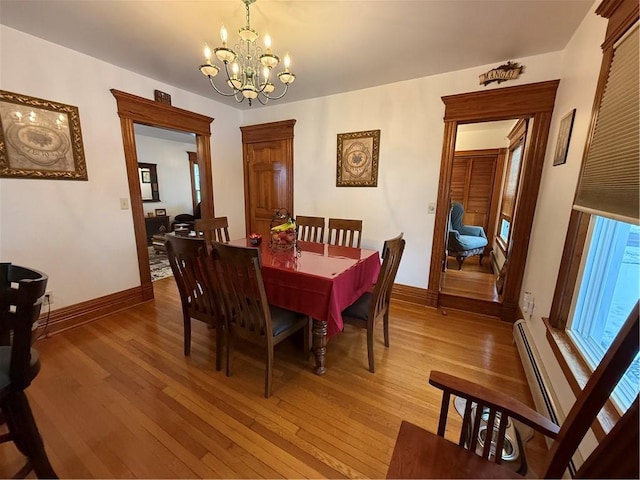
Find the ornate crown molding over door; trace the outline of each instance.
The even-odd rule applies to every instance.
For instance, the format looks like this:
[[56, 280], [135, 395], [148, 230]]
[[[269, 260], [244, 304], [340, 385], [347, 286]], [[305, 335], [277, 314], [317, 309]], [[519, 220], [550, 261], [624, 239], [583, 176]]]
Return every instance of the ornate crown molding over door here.
[[523, 118], [531, 119], [524, 155], [523, 177], [520, 196], [512, 228], [513, 243], [518, 246], [511, 254], [501, 304], [490, 305], [486, 302], [457, 298], [455, 304], [456, 308], [497, 316], [506, 321], [514, 321], [517, 312], [519, 296], [522, 284], [529, 241], [540, 183], [552, 113], [559, 80], [530, 84], [442, 97], [445, 104], [444, 135], [438, 197], [426, 304], [430, 306], [447, 306], [445, 296], [440, 294], [439, 289], [444, 256], [450, 191], [457, 127], [462, 124]]
[[143, 206], [138, 178], [138, 164], [134, 128], [134, 123], [155, 127], [166, 128], [196, 134], [197, 159], [200, 166], [202, 201], [201, 205], [203, 217], [214, 217], [212, 170], [211, 165], [210, 138], [211, 134], [210, 125], [214, 119], [206, 116], [116, 90], [110, 90], [117, 102], [118, 114], [120, 118], [131, 203], [141, 283], [145, 300], [154, 298], [150, 271]]

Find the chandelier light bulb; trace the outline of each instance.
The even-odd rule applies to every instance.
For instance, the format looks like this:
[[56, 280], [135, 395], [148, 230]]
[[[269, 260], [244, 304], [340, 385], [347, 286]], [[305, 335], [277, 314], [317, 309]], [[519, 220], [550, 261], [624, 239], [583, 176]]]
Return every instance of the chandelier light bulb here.
[[223, 24], [220, 30], [220, 35], [223, 45], [223, 47], [226, 47], [227, 45], [228, 34], [226, 29], [224, 25]]
[[271, 52], [271, 38], [269, 34], [266, 34], [264, 40], [265, 45], [267, 53], [270, 54]]
[[212, 52], [209, 46], [207, 45], [205, 45], [204, 50], [204, 55], [208, 63], [209, 61], [210, 63]]
[[268, 81], [270, 73], [270, 72], [269, 68], [265, 66], [263, 69], [263, 76], [265, 80], [265, 82]]
[[232, 66], [232, 71], [235, 79], [237, 76], [239, 72], [239, 66], [237, 62], [234, 62]]
[[290, 66], [291, 60], [289, 54], [287, 53], [284, 58], [284, 61], [285, 71], [289, 72], [288, 71]]

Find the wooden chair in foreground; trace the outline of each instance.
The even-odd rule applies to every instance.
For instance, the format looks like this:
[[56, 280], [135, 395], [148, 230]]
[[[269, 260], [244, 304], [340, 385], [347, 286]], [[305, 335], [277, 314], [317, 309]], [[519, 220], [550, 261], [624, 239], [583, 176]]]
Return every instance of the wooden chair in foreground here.
[[382, 254], [383, 262], [376, 284], [372, 292], [366, 292], [355, 302], [342, 312], [342, 318], [344, 323], [352, 324], [367, 330], [367, 342], [369, 369], [370, 373], [375, 373], [373, 341], [374, 329], [376, 320], [383, 318], [384, 340], [385, 347], [389, 347], [389, 307], [391, 292], [396, 274], [398, 269], [405, 245], [405, 241], [402, 234], [392, 239], [385, 241]]
[[271, 395], [274, 354], [274, 347], [299, 329], [304, 329], [304, 354], [307, 359], [310, 348], [310, 317], [277, 307], [268, 304], [261, 271], [260, 249], [228, 245], [215, 243], [211, 254], [217, 261], [219, 280], [223, 288], [223, 295], [226, 315], [228, 319], [229, 335], [227, 353], [227, 375], [230, 375], [230, 363], [235, 338], [238, 337], [262, 346], [266, 349], [266, 364], [264, 394], [267, 398]]
[[228, 218], [226, 217], [220, 217], [200, 219], [195, 221], [195, 230], [198, 236], [204, 236], [207, 245], [211, 245], [213, 242], [228, 243], [230, 240], [228, 229]]
[[354, 220], [330, 218], [328, 221], [328, 233], [327, 244], [334, 245], [360, 248], [362, 227], [362, 220]]
[[216, 371], [221, 369], [225, 331], [225, 327], [221, 314], [221, 308], [219, 304], [219, 286], [211, 282], [216, 278], [209, 276], [203, 267], [207, 254], [206, 245], [204, 239], [168, 235], [166, 245], [168, 258], [179, 290], [182, 307], [184, 328], [184, 355], [189, 357], [191, 342], [191, 319], [193, 318], [201, 321], [216, 329]]
[[[24, 390], [28, 387], [40, 370], [40, 362], [38, 352], [32, 348], [32, 324], [38, 320], [48, 279], [44, 273], [5, 263], [0, 263], [0, 340], [0, 405], [0, 412], [8, 428], [8, 433], [0, 435], [0, 443], [13, 441], [20, 452], [27, 457], [27, 464], [16, 474], [16, 478], [24, 478], [32, 469], [38, 478], [58, 478], [49, 461]], [[46, 402], [43, 407], [47, 408]]]
[[[638, 308], [637, 304], [609, 349], [581, 392], [563, 424], [560, 428], [545, 417], [510, 397], [477, 384], [440, 372], [431, 372], [429, 383], [444, 391], [437, 436], [408, 422], [402, 422], [386, 478], [515, 478], [517, 474], [500, 463], [502, 456], [492, 454], [491, 439], [495, 442], [495, 451], [502, 452], [507, 418], [512, 417], [553, 439], [543, 470], [536, 473], [545, 478], [561, 478], [580, 443], [613, 390], [637, 354], [639, 345]], [[638, 395], [626, 412], [578, 469], [575, 478], [639, 478], [639, 434]], [[444, 439], [449, 401], [452, 393], [467, 400], [459, 444]], [[481, 456], [476, 454], [479, 416], [488, 413], [487, 436]], [[470, 442], [465, 442], [470, 427], [472, 402], [477, 404], [474, 426]], [[496, 439], [490, 438], [497, 433]]]
[[325, 220], [323, 217], [297, 216], [296, 219], [296, 225], [298, 233], [297, 239], [301, 241], [323, 243], [324, 239]]

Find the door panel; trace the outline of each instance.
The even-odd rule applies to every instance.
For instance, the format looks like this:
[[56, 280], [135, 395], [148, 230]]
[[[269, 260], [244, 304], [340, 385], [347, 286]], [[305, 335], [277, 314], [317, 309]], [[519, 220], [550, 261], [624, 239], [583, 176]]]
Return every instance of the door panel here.
[[288, 175], [286, 161], [282, 157], [283, 146], [269, 143], [261, 143], [248, 146], [249, 164], [249, 200], [252, 207], [250, 215], [251, 232], [259, 232], [267, 239], [272, 216], [278, 209], [286, 206], [290, 203], [287, 198], [287, 191]]
[[295, 120], [242, 127], [245, 185], [246, 233], [261, 233], [268, 240], [271, 220], [275, 212], [281, 208], [285, 208], [293, 215], [293, 127]]

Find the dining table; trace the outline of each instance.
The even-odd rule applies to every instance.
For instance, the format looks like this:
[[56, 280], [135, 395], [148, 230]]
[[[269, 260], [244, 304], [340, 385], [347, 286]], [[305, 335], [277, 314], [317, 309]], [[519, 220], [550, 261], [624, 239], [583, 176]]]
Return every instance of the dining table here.
[[380, 256], [377, 250], [339, 246], [320, 243], [298, 241], [295, 246], [287, 250], [282, 250], [265, 242], [255, 246], [248, 237], [231, 241], [232, 245], [255, 247], [261, 249], [262, 275], [267, 297], [270, 304], [310, 316], [313, 320], [313, 348], [315, 359], [315, 374], [322, 375], [326, 374], [325, 358], [328, 339], [343, 331], [342, 311], [355, 302], [361, 295], [370, 290], [377, 279], [381, 266]]

